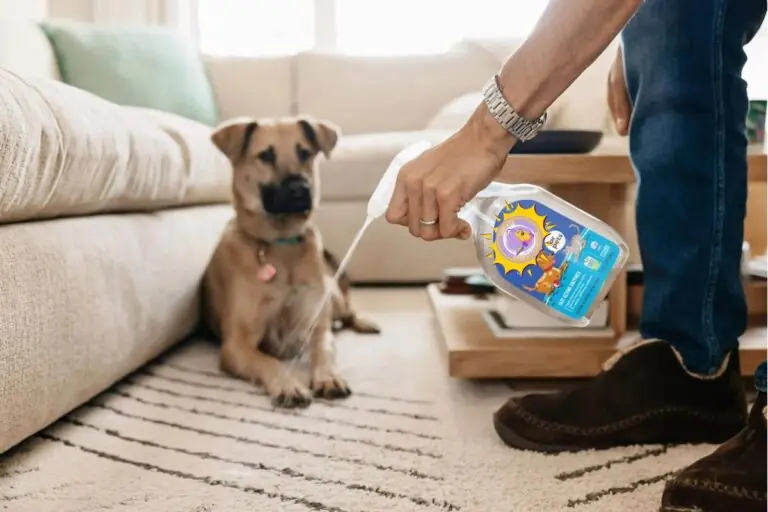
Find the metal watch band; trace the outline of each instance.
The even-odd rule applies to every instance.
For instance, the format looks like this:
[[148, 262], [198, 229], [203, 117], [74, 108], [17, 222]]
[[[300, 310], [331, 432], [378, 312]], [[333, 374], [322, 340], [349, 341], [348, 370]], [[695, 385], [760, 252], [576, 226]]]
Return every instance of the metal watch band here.
[[503, 95], [498, 80], [498, 75], [494, 75], [484, 88], [483, 91], [484, 100], [491, 115], [498, 121], [500, 125], [516, 138], [521, 141], [526, 141], [535, 137], [545, 124], [547, 116], [546, 111], [538, 118], [534, 120], [530, 120], [523, 117], [516, 113], [514, 109], [509, 103]]

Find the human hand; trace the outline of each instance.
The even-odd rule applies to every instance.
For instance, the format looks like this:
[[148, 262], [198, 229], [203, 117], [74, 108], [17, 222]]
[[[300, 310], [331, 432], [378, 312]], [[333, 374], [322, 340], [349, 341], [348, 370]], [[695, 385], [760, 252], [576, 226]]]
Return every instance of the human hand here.
[[471, 234], [471, 229], [465, 221], [458, 219], [457, 213], [464, 204], [484, 188], [500, 173], [510, 149], [516, 141], [488, 112], [483, 103], [465, 125], [452, 136], [403, 166], [398, 175], [393, 195], [386, 213], [387, 222], [408, 226], [410, 233], [427, 241], [452, 238], [467, 239]]
[[607, 98], [609, 107], [618, 133], [623, 136], [628, 134], [630, 116], [632, 110], [626, 86], [622, 50], [619, 46], [616, 56], [609, 72], [608, 81], [608, 94]]

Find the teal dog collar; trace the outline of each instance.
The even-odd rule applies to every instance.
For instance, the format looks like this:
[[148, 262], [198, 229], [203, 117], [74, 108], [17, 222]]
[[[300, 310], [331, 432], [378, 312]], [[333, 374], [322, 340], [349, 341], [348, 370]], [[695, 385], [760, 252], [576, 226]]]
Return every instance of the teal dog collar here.
[[270, 241], [271, 244], [276, 245], [296, 245], [301, 243], [305, 240], [303, 235], [294, 235], [294, 236], [282, 238], [278, 238]]

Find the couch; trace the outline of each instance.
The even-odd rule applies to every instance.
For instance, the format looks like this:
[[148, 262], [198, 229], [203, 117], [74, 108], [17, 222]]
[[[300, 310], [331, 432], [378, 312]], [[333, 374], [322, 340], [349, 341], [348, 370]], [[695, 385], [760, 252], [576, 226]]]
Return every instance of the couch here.
[[[59, 75], [51, 47], [36, 23], [0, 20], [0, 277], [0, 453], [40, 430], [191, 333], [198, 321], [198, 284], [220, 232], [232, 213], [229, 205], [230, 165], [209, 141], [210, 127], [167, 113], [138, 108], [121, 107], [57, 81]], [[514, 43], [474, 42], [458, 46], [444, 55], [401, 58], [358, 58], [310, 53], [295, 56], [255, 59], [205, 57], [206, 70], [213, 85], [222, 119], [239, 116], [278, 116], [304, 113], [335, 122], [345, 133], [332, 157], [321, 164], [323, 203], [316, 217], [327, 246], [341, 255], [362, 221], [365, 203], [383, 169], [400, 149], [420, 139], [441, 140], [460, 124], [477, 101], [477, 92]], [[381, 220], [368, 232], [349, 270], [355, 281], [427, 281], [437, 279], [445, 266], [475, 265], [471, 243], [422, 244]], [[581, 101], [564, 98], [553, 110], [554, 127], [575, 123], [600, 130], [607, 122], [602, 92], [606, 61], [601, 68], [575, 86]]]

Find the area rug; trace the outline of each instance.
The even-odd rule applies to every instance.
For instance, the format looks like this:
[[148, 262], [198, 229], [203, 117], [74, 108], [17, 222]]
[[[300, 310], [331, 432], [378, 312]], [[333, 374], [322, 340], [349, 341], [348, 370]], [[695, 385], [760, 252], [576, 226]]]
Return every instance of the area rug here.
[[127, 378], [0, 459], [0, 510], [19, 512], [71, 512], [116, 511], [169, 512], [314, 511], [324, 512], [535, 511], [627, 512], [656, 510], [664, 483], [675, 471], [711, 451], [711, 446], [647, 446], [552, 456], [515, 451], [503, 447], [492, 430], [491, 412], [516, 391], [501, 383], [477, 384], [448, 380], [428, 311], [381, 314], [376, 317], [385, 330], [382, 336], [342, 335], [339, 344], [340, 365], [356, 393], [345, 402], [316, 402], [300, 413], [274, 409], [258, 387], [226, 377], [217, 370], [217, 347], [203, 340], [191, 340]]

